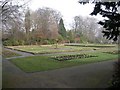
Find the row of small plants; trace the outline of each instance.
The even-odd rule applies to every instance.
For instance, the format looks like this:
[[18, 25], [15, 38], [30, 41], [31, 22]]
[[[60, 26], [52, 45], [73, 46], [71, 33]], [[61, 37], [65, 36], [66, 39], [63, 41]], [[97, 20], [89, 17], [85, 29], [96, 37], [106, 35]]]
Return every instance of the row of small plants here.
[[78, 54], [76, 55], [70, 55], [58, 56], [54, 56], [53, 59], [60, 61], [62, 61], [74, 59], [87, 58], [94, 57], [98, 57], [94, 55], [84, 54]]
[[115, 50], [116, 51], [104, 52], [102, 53], [114, 54], [120, 54], [120, 49], [119, 51]]

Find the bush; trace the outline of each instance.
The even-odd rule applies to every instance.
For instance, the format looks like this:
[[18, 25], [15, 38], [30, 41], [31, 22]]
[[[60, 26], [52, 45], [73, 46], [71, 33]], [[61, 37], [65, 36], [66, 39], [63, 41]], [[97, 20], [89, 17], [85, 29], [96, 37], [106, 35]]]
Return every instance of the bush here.
[[12, 46], [13, 44], [13, 42], [9, 40], [7, 40], [3, 42], [3, 45], [6, 46]]
[[19, 45], [19, 41], [17, 40], [13, 40], [13, 46], [18, 46]]
[[11, 39], [3, 41], [3, 45], [6, 46], [13, 46], [24, 45], [25, 41], [24, 43], [24, 40], [18, 40], [14, 39]]
[[25, 41], [23, 40], [18, 40], [18, 42], [16, 44], [18, 43], [18, 45], [24, 45], [25, 43]]
[[53, 39], [50, 39], [49, 42], [49, 44], [55, 44], [57, 42]]
[[58, 41], [59, 43], [63, 41], [64, 39], [60, 34], [58, 37]]
[[71, 39], [70, 42], [70, 43], [74, 43], [75, 41]]
[[42, 38], [41, 43], [41, 44], [46, 45], [50, 44], [49, 45], [51, 44], [55, 44], [55, 40], [53, 39], [45, 39], [43, 40]]
[[44, 40], [42, 44], [45, 45], [47, 45], [49, 41], [48, 40]]
[[21, 45], [24, 45], [25, 43], [25, 41], [23, 40], [21, 40]]

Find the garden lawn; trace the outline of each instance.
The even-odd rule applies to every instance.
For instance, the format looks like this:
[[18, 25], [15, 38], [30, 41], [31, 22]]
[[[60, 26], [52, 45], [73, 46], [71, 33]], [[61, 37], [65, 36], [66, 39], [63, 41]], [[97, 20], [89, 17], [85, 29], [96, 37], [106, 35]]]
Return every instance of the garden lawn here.
[[32, 56], [23, 58], [19, 58], [13, 59], [10, 61], [13, 63], [17, 66], [22, 70], [26, 72], [33, 72], [42, 71], [53, 70], [55, 69], [69, 67], [79, 65], [90, 63], [100, 62], [109, 60], [113, 60], [118, 58], [118, 55], [117, 54], [115, 55], [104, 53], [99, 52], [97, 53], [92, 53], [89, 55], [95, 55], [99, 57], [82, 58], [80, 59], [75, 59], [63, 61], [59, 61], [55, 60], [50, 56]]
[[3, 49], [2, 51], [2, 55], [5, 59], [6, 58], [17, 56], [21, 56], [19, 54], [12, 52], [8, 50]]
[[92, 50], [95, 48], [93, 47], [80, 47], [70, 46], [58, 45], [58, 46], [57, 50], [55, 47], [57, 46], [53, 45], [40, 45], [42, 46], [34, 45], [30, 45], [26, 46], [8, 46], [6, 47], [18, 50], [32, 53], [37, 54], [41, 54], [54, 53], [59, 52], [57, 53], [62, 52], [70, 52], [81, 51]]

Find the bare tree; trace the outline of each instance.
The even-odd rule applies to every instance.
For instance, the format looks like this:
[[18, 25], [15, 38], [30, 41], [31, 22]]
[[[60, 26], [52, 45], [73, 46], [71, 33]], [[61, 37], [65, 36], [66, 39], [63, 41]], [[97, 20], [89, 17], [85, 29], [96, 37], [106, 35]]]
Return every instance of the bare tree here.
[[78, 37], [79, 36], [82, 41], [83, 38], [83, 41], [94, 42], [95, 42], [96, 38], [97, 30], [100, 26], [97, 24], [97, 20], [95, 18], [85, 17], [79, 16], [75, 16], [74, 19], [73, 28], [75, 32], [75, 36], [73, 37]]
[[9, 23], [17, 21], [16, 20], [16, 19], [20, 21], [22, 21], [21, 17], [22, 15], [22, 11], [23, 9], [26, 5], [28, 1], [29, 1], [31, 0], [27, 0], [27, 2], [24, 2], [24, 0], [23, 1], [23, 3], [21, 4], [18, 2], [22, 2], [22, 0], [18, 1], [19, 0], [4, 0], [0, 1], [0, 7], [1, 5], [0, 11], [0, 15], [2, 18], [1, 17], [2, 25], [3, 30], [7, 29], [5, 28], [9, 29], [10, 25]]
[[52, 39], [57, 38], [58, 34], [58, 21], [60, 16], [58, 12], [50, 8], [39, 8], [39, 9], [34, 12], [33, 12], [31, 17], [32, 19], [32, 28], [34, 31], [39, 33], [38, 37], [40, 35], [42, 35], [41, 39], [42, 38], [47, 38]]

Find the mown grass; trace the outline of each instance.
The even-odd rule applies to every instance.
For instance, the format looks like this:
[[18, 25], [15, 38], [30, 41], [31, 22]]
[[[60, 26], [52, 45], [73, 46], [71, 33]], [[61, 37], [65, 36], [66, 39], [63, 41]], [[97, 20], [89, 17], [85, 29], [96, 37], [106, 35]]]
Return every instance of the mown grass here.
[[43, 54], [50, 53], [63, 52], [71, 52], [78, 51], [87, 50], [91, 50], [91, 48], [87, 47], [89, 48], [83, 48], [71, 46], [67, 46], [59, 45], [58, 46], [57, 50], [56, 47], [53, 45], [49, 45], [39, 46], [34, 45], [30, 46], [8, 46], [8, 48], [10, 48], [23, 51], [31, 52], [36, 54], [37, 53]]
[[2, 51], [2, 55], [5, 59], [6, 58], [17, 56], [21, 56], [19, 54], [12, 52], [8, 50], [3, 49]]
[[[34, 45], [30, 45], [28, 46], [8, 46], [8, 48], [10, 48], [23, 51], [30, 52], [36, 54], [44, 54], [51, 53], [55, 53], [59, 52], [57, 53], [64, 52], [70, 52], [83, 51], [98, 50], [103, 49], [105, 48], [95, 47], [89, 47], [90, 45], [86, 47], [80, 47], [82, 46], [78, 47], [74, 46], [70, 46], [58, 45], [58, 47], [56, 50], [55, 45], [40, 45], [42, 46]], [[116, 48], [114, 47], [109, 47], [110, 45], [107, 46], [110, 48]]]
[[13, 63], [21, 69], [26, 72], [33, 72], [42, 71], [53, 70], [55, 69], [68, 67], [80, 65], [90, 63], [100, 62], [110, 60], [117, 59], [118, 57], [118, 55], [104, 54], [106, 53], [97, 52], [99, 53], [91, 53], [91, 55], [95, 55], [99, 57], [84, 58], [80, 59], [75, 59], [64, 61], [58, 61], [51, 58], [51, 56], [34, 56], [22, 58], [12, 59], [11, 62]]

